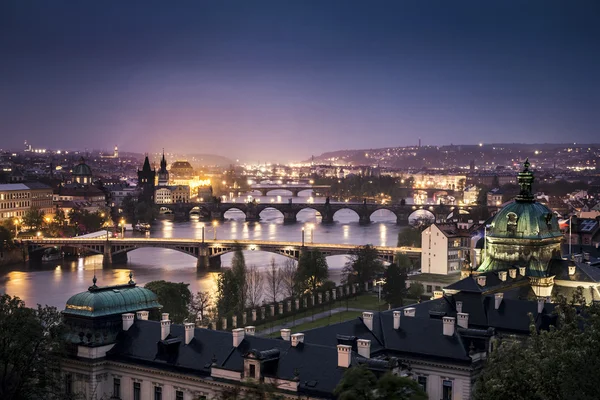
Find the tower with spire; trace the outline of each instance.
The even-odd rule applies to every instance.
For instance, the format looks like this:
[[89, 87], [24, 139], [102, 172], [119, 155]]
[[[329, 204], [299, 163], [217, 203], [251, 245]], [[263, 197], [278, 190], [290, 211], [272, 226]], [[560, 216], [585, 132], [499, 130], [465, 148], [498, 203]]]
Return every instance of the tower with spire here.
[[167, 163], [165, 158], [164, 149], [163, 150], [162, 159], [161, 159], [159, 172], [158, 173], [158, 186], [160, 187], [164, 187], [168, 185], [169, 179], [169, 173], [167, 170]]
[[140, 200], [149, 204], [153, 204], [154, 202], [155, 181], [156, 175], [156, 170], [151, 168], [148, 156], [148, 154], [146, 154], [144, 162], [142, 169], [137, 171], [138, 175], [138, 185], [140, 192]]

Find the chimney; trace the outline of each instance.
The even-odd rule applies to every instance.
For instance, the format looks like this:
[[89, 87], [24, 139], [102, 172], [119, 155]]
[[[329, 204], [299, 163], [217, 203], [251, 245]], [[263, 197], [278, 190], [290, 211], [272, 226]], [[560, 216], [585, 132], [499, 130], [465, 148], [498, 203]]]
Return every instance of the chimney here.
[[148, 320], [149, 312], [147, 311], [139, 311], [137, 312], [136, 313], [136, 318], [139, 320]]
[[511, 279], [516, 279], [517, 275], [517, 270], [516, 268], [513, 268], [509, 269], [509, 275]]
[[337, 345], [338, 359], [338, 367], [344, 368], [348, 368], [350, 366], [351, 360], [351, 351], [352, 347], [348, 345]]
[[476, 277], [477, 283], [480, 286], [484, 287], [486, 284], [486, 277], [485, 275], [481, 275]]
[[462, 312], [463, 302], [461, 301], [456, 301], [455, 305], [457, 313], [461, 313]]
[[393, 311], [393, 329], [396, 330], [400, 328], [400, 324], [401, 312], [399, 311]]
[[526, 274], [526, 267], [519, 267], [519, 273], [521, 276], [525, 276]]
[[545, 303], [546, 299], [545, 298], [541, 298], [537, 300], [537, 310], [538, 314], [541, 314], [544, 308]]
[[303, 343], [304, 341], [304, 333], [297, 333], [291, 335], [291, 343], [293, 347], [297, 347], [299, 343]]
[[245, 330], [245, 334], [249, 336], [254, 336], [255, 334], [255, 326], [247, 326], [243, 329]]
[[291, 330], [289, 329], [284, 329], [286, 328], [280, 330], [280, 332], [281, 338], [286, 341], [290, 341], [291, 337]]
[[168, 320], [169, 320], [169, 313], [162, 313], [161, 317], [161, 321]]
[[133, 324], [135, 315], [132, 313], [124, 313], [126, 314], [122, 314], [122, 327], [123, 331], [127, 331]]
[[164, 319], [160, 321], [161, 327], [161, 340], [165, 340], [170, 333], [170, 327], [171, 321], [167, 319], [168, 320], [164, 320]]
[[503, 298], [503, 293], [496, 293], [494, 297], [495, 299], [495, 309], [498, 310], [502, 302]]
[[362, 314], [363, 318], [363, 322], [367, 328], [371, 331], [373, 330], [373, 313], [371, 312], [363, 312]]
[[185, 337], [185, 345], [189, 344], [194, 337], [195, 329], [195, 324], [193, 323], [184, 323]]
[[499, 279], [504, 282], [505, 280], [506, 282], [507, 276], [507, 272], [505, 271], [499, 271], [498, 274]]
[[244, 328], [236, 328], [232, 330], [233, 346], [233, 347], [237, 347], [240, 345], [244, 338], [245, 330]]
[[463, 328], [468, 329], [468, 325], [469, 315], [468, 313], [457, 313], [457, 325]]
[[576, 270], [576, 266], [574, 265], [569, 265], [568, 268], [568, 272], [569, 276], [571, 276], [575, 275]]
[[452, 336], [454, 335], [455, 327], [455, 318], [453, 317], [444, 317], [442, 318], [443, 324], [443, 335], [448, 336]]
[[366, 358], [370, 358], [370, 351], [371, 341], [367, 339], [358, 339], [357, 342], [357, 346], [358, 354]]
[[413, 307], [408, 307], [404, 309], [404, 316], [411, 317], [415, 317], [416, 313], [416, 309]]

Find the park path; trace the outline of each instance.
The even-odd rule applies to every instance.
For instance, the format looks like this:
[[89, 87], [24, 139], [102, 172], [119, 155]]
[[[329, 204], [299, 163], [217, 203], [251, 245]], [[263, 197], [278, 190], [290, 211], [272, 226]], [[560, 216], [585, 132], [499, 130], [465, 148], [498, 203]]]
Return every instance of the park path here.
[[340, 312], [351, 311], [369, 311], [364, 309], [354, 308], [339, 307], [317, 313], [313, 315], [300, 318], [294, 320], [281, 323], [277, 323], [280, 321], [275, 321], [273, 326], [266, 329], [260, 331], [255, 334], [258, 336], [265, 336], [284, 328], [290, 328], [304, 323], [334, 315], [335, 314]]

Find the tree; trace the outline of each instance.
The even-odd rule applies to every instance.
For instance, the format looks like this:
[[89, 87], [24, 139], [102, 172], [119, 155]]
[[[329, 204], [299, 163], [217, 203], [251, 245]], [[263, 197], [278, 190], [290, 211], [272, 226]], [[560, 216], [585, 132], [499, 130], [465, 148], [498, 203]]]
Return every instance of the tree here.
[[385, 301], [391, 305], [392, 308], [404, 305], [404, 298], [406, 298], [408, 290], [406, 286], [407, 272], [410, 265], [410, 261], [406, 255], [398, 254], [396, 256], [396, 261], [388, 266], [384, 273], [384, 278], [385, 282], [382, 288], [382, 294]]
[[231, 269], [226, 269], [217, 277], [217, 284], [216, 305], [219, 316], [223, 317], [231, 314], [236, 311], [239, 304], [239, 295], [238, 280]]
[[275, 304], [281, 292], [281, 287], [282, 285], [280, 272], [278, 266], [273, 258], [271, 258], [271, 263], [266, 273], [266, 293], [269, 299]]
[[42, 307], [38, 305], [37, 309], [28, 309], [20, 298], [3, 295], [0, 300], [0, 398], [6, 400], [49, 399], [61, 399], [65, 395], [61, 393], [60, 364], [64, 349], [62, 316], [55, 307]]
[[600, 336], [600, 306], [596, 303], [587, 305], [583, 296], [583, 288], [579, 287], [570, 301], [559, 295], [556, 300], [555, 316], [557, 322], [547, 330], [537, 330], [532, 319], [530, 336], [522, 342], [505, 340], [491, 353], [486, 366], [476, 384], [474, 392], [474, 399], [479, 400], [510, 398], [515, 400], [570, 399], [578, 400], [600, 398], [600, 389], [596, 383], [596, 372], [600, 366], [599, 348]]
[[414, 227], [408, 227], [398, 232], [398, 239], [397, 243], [398, 247], [405, 247], [403, 246], [412, 247], [416, 247], [421, 248], [421, 230]]
[[325, 256], [319, 250], [305, 250], [301, 252], [296, 277], [296, 283], [299, 293], [309, 290], [313, 291], [325, 281], [328, 277], [328, 266]]
[[334, 390], [334, 394], [336, 395], [338, 400], [371, 400], [375, 399], [374, 393], [374, 389], [377, 379], [373, 372], [363, 366], [358, 367], [353, 367], [346, 370], [342, 378]]
[[137, 198], [130, 194], [127, 194], [122, 200], [120, 209], [122, 210], [123, 214], [127, 220], [134, 221], [136, 217], [135, 212], [136, 210]]
[[376, 399], [403, 400], [427, 400], [428, 396], [417, 382], [411, 378], [398, 376], [388, 372], [381, 377], [377, 383]]
[[199, 291], [194, 295], [193, 295], [188, 307], [190, 319], [195, 323], [199, 323], [203, 325], [206, 325], [208, 314], [208, 310], [212, 303], [212, 297], [208, 291], [201, 292]]
[[151, 223], [156, 217], [156, 211], [152, 204], [148, 204], [141, 201], [135, 204], [134, 213], [134, 220], [146, 223]]
[[288, 259], [287, 258], [283, 266], [280, 270], [280, 274], [282, 286], [284, 297], [288, 297], [292, 298], [297, 296], [298, 291], [296, 282], [296, 278], [298, 267], [298, 265], [296, 261], [292, 259]]
[[[145, 287], [155, 293], [158, 297], [158, 301], [163, 307], [162, 312], [169, 313], [170, 320], [174, 323], [181, 324], [189, 315], [189, 306], [192, 299], [192, 295], [188, 287], [190, 285], [182, 282], [177, 283], [160, 280], [158, 281], [153, 281], [146, 284]], [[158, 311], [152, 311], [151, 315], [152, 319], [159, 319]]]
[[411, 283], [408, 289], [407, 296], [411, 299], [415, 299], [420, 300], [422, 295], [424, 294], [424, 285], [418, 282], [414, 282], [412, 283]]
[[236, 281], [235, 290], [237, 290], [237, 308], [239, 312], [243, 311], [246, 305], [246, 291], [247, 293], [246, 277], [247, 273], [246, 269], [245, 258], [241, 246], [237, 246], [234, 252], [232, 262], [232, 266], [231, 270]]
[[347, 369], [334, 391], [338, 400], [427, 400], [427, 395], [415, 381], [406, 377], [401, 377], [388, 372], [378, 379], [373, 372], [364, 366], [358, 366]]
[[44, 222], [44, 215], [45, 215], [43, 211], [37, 208], [32, 208], [27, 211], [23, 217], [23, 224], [31, 229], [37, 229], [41, 228]]
[[373, 280], [376, 276], [384, 270], [383, 265], [380, 259], [379, 261], [377, 250], [372, 245], [368, 244], [363, 246], [357, 247], [344, 267], [342, 271], [344, 278], [344, 282], [354, 284], [356, 283], [363, 287], [364, 283]]
[[247, 305], [253, 308], [257, 307], [259, 305], [263, 295], [263, 277], [256, 265], [252, 265], [247, 269], [246, 276], [246, 297]]

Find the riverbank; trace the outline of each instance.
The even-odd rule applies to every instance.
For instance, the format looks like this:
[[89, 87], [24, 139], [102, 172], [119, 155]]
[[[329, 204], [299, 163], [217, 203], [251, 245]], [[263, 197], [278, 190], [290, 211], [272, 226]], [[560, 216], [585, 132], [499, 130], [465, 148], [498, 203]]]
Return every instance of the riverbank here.
[[13, 249], [1, 251], [0, 254], [0, 267], [9, 266], [11, 265], [23, 263], [23, 253], [22, 249], [18, 248], [13, 248]]

